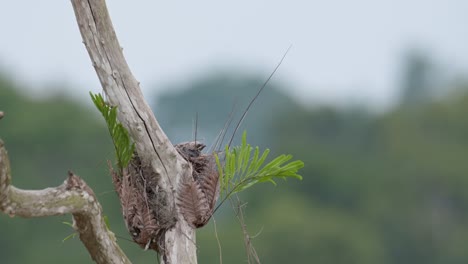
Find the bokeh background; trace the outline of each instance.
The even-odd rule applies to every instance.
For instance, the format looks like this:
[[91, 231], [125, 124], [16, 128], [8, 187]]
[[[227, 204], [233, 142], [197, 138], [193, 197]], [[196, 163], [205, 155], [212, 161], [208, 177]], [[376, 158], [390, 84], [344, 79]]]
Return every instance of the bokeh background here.
[[[274, 154], [289, 153], [304, 161], [303, 180], [282, 182], [276, 187], [266, 184], [241, 196], [247, 203], [246, 222], [262, 263], [409, 263], [468, 263], [468, 59], [468, 2], [452, 0], [408, 1], [238, 1], [226, 3], [212, 0], [187, 3], [154, 1], [124, 2], [108, 1], [111, 16], [128, 60], [163, 128], [174, 143], [193, 139], [193, 119], [198, 112], [197, 136], [210, 145], [234, 105], [237, 119], [289, 45], [293, 46], [283, 65], [252, 108], [241, 129], [248, 131], [248, 141], [252, 144], [270, 148]], [[69, 168], [85, 179], [98, 196], [121, 245], [135, 263], [156, 263], [155, 253], [143, 251], [128, 239], [105, 161], [114, 158], [111, 142], [102, 119], [92, 105], [87, 91], [100, 92], [99, 84], [81, 40], [70, 2], [7, 1], [0, 10], [0, 109], [7, 115], [0, 123], [0, 137], [5, 141], [12, 163], [13, 182], [17, 187], [38, 189], [61, 184]], [[92, 263], [78, 238], [61, 241], [74, 231], [63, 222], [71, 222], [71, 216], [24, 219], [0, 215], [0, 263]], [[225, 264], [246, 262], [242, 231], [227, 203], [215, 216]], [[199, 263], [219, 263], [219, 252], [212, 223], [197, 232]]]

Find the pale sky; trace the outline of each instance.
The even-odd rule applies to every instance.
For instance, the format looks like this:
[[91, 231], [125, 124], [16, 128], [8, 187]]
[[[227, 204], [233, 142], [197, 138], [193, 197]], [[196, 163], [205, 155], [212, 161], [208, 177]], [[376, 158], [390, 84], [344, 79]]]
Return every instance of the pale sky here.
[[[158, 94], [169, 83], [186, 82], [211, 70], [236, 68], [247, 72], [257, 72], [266, 78], [289, 45], [294, 46], [274, 79], [290, 85], [291, 92], [305, 104], [326, 103], [386, 105], [395, 97], [399, 71], [403, 55], [408, 48], [415, 47], [424, 49], [443, 65], [457, 72], [468, 72], [468, 0], [378, 0], [278, 1], [272, 0], [200, 1], [108, 1], [108, 6], [121, 44], [131, 67], [146, 95]], [[88, 90], [99, 91], [99, 83], [81, 40], [70, 1], [3, 1], [0, 10], [0, 69], [12, 75], [16, 81], [26, 84], [40, 93], [45, 93], [44, 87], [51, 83], [66, 83], [76, 96], [88, 97]]]

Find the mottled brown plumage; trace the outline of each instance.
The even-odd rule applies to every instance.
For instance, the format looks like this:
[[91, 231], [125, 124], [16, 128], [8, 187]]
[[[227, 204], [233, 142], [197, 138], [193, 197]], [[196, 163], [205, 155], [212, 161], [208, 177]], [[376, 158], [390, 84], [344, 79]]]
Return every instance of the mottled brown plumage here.
[[176, 222], [175, 212], [174, 207], [167, 204], [166, 194], [162, 190], [162, 188], [158, 188], [158, 179], [159, 175], [153, 173], [150, 167], [143, 165], [139, 157], [135, 154], [129, 166], [122, 171], [122, 175], [112, 171], [114, 185], [121, 201], [122, 211], [127, 228], [135, 242], [145, 249], [149, 248], [157, 251], [161, 253], [163, 249], [161, 246], [164, 240], [164, 232], [174, 226]]
[[178, 144], [175, 146], [178, 151], [192, 166], [192, 175], [182, 179], [178, 186], [177, 197], [177, 205], [180, 212], [184, 217], [188, 224], [195, 228], [200, 228], [207, 224], [213, 213], [216, 202], [219, 196], [219, 174], [215, 159], [214, 154], [203, 154], [202, 151], [205, 145], [198, 142], [187, 142]]
[[[150, 166], [143, 163], [136, 153], [128, 167], [123, 169], [121, 174], [111, 170], [114, 185], [120, 199], [125, 223], [128, 230], [134, 241], [143, 248], [157, 250], [160, 254], [165, 249], [160, 246], [163, 244], [165, 232], [174, 226], [177, 220], [174, 206], [167, 203], [167, 196], [158, 185], [158, 180], [160, 176], [153, 172]], [[194, 228], [200, 228], [207, 224], [213, 213], [219, 194], [219, 176], [214, 154], [205, 154], [201, 152], [206, 145], [196, 142], [188, 142], [175, 145], [178, 152], [192, 165], [192, 175], [185, 176], [178, 182], [176, 205], [186, 222]]]

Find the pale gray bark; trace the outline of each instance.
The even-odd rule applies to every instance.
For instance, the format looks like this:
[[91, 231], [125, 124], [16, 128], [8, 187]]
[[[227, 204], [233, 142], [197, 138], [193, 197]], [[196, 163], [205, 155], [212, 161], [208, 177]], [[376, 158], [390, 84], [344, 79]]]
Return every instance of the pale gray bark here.
[[3, 141], [0, 140], [0, 211], [4, 212], [12, 217], [18, 216], [27, 218], [60, 215], [71, 213], [73, 216], [73, 226], [95, 262], [105, 264], [111, 263], [122, 264], [127, 264], [131, 263], [117, 244], [114, 234], [107, 228], [102, 215], [102, 209], [93, 192], [82, 179], [70, 172], [68, 177], [62, 185], [54, 188], [48, 188], [41, 190], [25, 190], [19, 189], [11, 185], [10, 165], [6, 149], [4, 147]]
[[138, 155], [144, 164], [151, 166], [154, 172], [160, 176], [158, 186], [168, 195], [168, 206], [175, 208], [177, 222], [174, 228], [170, 229], [165, 235], [164, 252], [161, 252], [161, 263], [193, 264], [197, 263], [195, 239], [195, 230], [188, 225], [177, 210], [175, 200], [179, 181], [185, 177], [191, 177], [191, 167], [178, 153], [160, 127], [153, 113], [143, 97], [139, 84], [132, 74], [126, 61], [111, 22], [104, 0], [71, 0], [74, 9], [78, 25], [85, 45], [110, 105], [118, 106], [118, 119], [129, 132], [135, 143]]
[[[124, 57], [111, 22], [104, 0], [71, 0], [83, 40], [108, 101], [112, 106], [118, 106], [118, 119], [128, 131], [135, 144], [138, 155], [145, 167], [150, 167], [154, 173], [158, 175], [158, 186], [167, 196], [167, 205], [175, 213], [176, 225], [165, 232], [160, 259], [160, 263], [169, 264], [197, 264], [195, 237], [195, 230], [187, 224], [176, 207], [177, 187], [183, 179], [191, 177], [192, 168], [178, 153], [161, 128], [150, 108], [144, 99], [138, 83], [132, 74]], [[35, 191], [18, 189], [10, 185], [11, 178], [8, 157], [2, 141], [0, 139], [0, 210], [12, 216], [31, 217], [58, 215], [72, 213], [74, 221], [74, 227], [93, 259], [97, 263], [131, 263], [118, 246], [113, 233], [107, 229], [103, 219], [101, 207], [91, 189], [78, 177], [71, 173], [67, 180], [58, 187]], [[0, 120], [4, 113], [0, 112]]]

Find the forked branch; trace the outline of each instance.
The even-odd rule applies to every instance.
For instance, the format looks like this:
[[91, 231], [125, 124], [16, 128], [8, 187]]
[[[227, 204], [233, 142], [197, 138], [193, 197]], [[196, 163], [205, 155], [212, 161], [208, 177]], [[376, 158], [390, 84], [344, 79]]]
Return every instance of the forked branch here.
[[[25, 190], [19, 189], [11, 185], [11, 175], [9, 159], [3, 141], [0, 140], [0, 211], [4, 212], [12, 217], [17, 216], [28, 218], [68, 214], [73, 214], [73, 226], [92, 258], [95, 262], [104, 264], [113, 263], [126, 264], [131, 263], [117, 244], [114, 234], [108, 230], [102, 215], [102, 209], [93, 192], [81, 178], [70, 172], [68, 177], [61, 186], [53, 188], [48, 188], [41, 190]], [[0, 117], [4, 114], [0, 111]]]
[[[175, 219], [175, 224], [156, 236], [152, 231], [148, 245], [152, 244], [156, 238], [163, 241], [157, 248], [161, 256], [160, 262], [166, 264], [170, 263], [175, 264], [181, 263], [188, 264], [197, 264], [195, 238], [195, 230], [189, 226], [179, 214], [176, 203], [179, 182], [186, 178], [191, 177], [191, 167], [178, 153], [159, 125], [152, 111], [146, 102], [139, 87], [139, 83], [133, 75], [126, 61], [116, 35], [104, 0], [71, 0], [82, 38], [107, 99], [107, 103], [112, 106], [116, 106], [118, 110], [117, 116], [119, 121], [128, 132], [135, 144], [139, 167], [132, 170], [137, 171], [144, 171], [143, 176], [147, 182], [150, 176], [153, 189], [150, 194], [155, 194], [158, 204], [164, 204], [165, 216], [164, 220]], [[125, 213], [130, 208], [123, 208]], [[135, 227], [140, 231], [145, 228]], [[141, 236], [136, 239], [141, 242]], [[142, 234], [137, 232], [130, 233]]]

